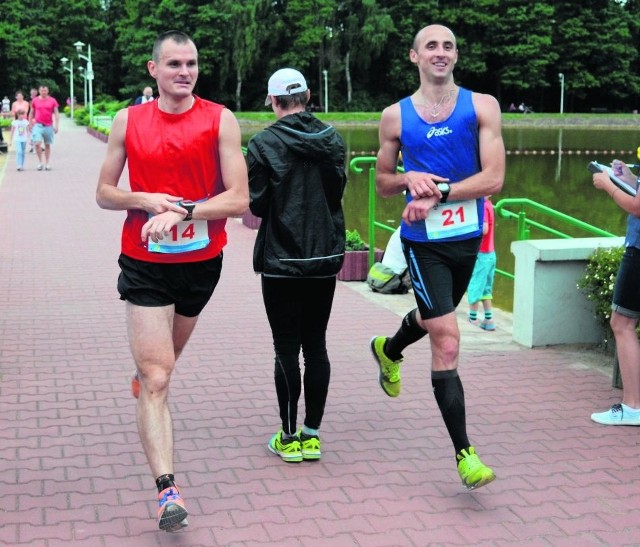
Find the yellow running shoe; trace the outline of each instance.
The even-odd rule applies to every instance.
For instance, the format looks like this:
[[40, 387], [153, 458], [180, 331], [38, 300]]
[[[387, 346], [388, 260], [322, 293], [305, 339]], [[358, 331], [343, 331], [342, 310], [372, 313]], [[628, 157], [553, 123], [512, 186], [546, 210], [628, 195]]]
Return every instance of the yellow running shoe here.
[[301, 444], [299, 438], [296, 436], [289, 440], [283, 440], [283, 430], [279, 430], [270, 440], [268, 444], [269, 450], [275, 454], [279, 455], [283, 461], [290, 463], [295, 462], [301, 462], [303, 459]]
[[495, 478], [494, 472], [488, 467], [483, 464], [476, 453], [474, 447], [469, 447], [467, 450], [463, 449], [457, 454], [458, 466], [458, 472], [464, 486], [468, 490], [473, 490], [492, 482]]
[[379, 381], [380, 385], [386, 394], [391, 397], [398, 397], [401, 390], [400, 366], [403, 359], [393, 361], [386, 356], [384, 352], [384, 346], [387, 340], [386, 337], [378, 336], [372, 338], [370, 344], [371, 350], [379, 368]]
[[306, 435], [301, 428], [298, 432], [298, 438], [300, 439], [302, 456], [303, 460], [320, 460], [321, 456], [321, 442], [319, 437], [315, 435]]

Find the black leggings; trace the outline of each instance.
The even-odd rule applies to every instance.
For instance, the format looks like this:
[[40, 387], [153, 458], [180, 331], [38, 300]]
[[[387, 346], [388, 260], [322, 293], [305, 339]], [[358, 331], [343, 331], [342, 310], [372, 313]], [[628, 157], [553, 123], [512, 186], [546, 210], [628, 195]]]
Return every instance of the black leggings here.
[[330, 378], [330, 365], [326, 348], [326, 332], [332, 306], [336, 284], [336, 278], [278, 278], [262, 276], [262, 291], [266, 311], [272, 332], [275, 352], [275, 383], [283, 432], [287, 434], [296, 434], [297, 408], [302, 386], [299, 359], [300, 348], [303, 354], [305, 369], [304, 375], [305, 417], [304, 424], [311, 429], [319, 429], [324, 412]]

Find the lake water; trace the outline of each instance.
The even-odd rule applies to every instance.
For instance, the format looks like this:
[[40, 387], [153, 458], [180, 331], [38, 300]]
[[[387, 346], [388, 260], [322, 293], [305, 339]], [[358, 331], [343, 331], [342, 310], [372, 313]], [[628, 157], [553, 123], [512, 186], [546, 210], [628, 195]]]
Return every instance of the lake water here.
[[[556, 128], [504, 127], [503, 132], [507, 154], [505, 185], [501, 193], [492, 198], [494, 205], [504, 198], [527, 198], [615, 234], [624, 235], [627, 215], [619, 209], [605, 193], [594, 190], [591, 176], [585, 167], [592, 159], [608, 165], [615, 157], [630, 163], [639, 163], [636, 152], [640, 144], [640, 124], [637, 128], [592, 129], [586, 128]], [[366, 170], [361, 175], [348, 171], [349, 181], [343, 198], [347, 229], [357, 229], [367, 240], [368, 176]], [[338, 127], [346, 143], [349, 161], [356, 156], [375, 156], [378, 145], [377, 127], [358, 128]], [[498, 269], [514, 273], [514, 258], [510, 251], [510, 244], [518, 237], [516, 220], [497, 218], [495, 238]], [[397, 227], [404, 205], [402, 195], [386, 199], [378, 198], [376, 208], [377, 220]], [[501, 309], [511, 311], [513, 303], [513, 281], [498, 275], [495, 282], [494, 304]], [[589, 237], [583, 232], [563, 228], [546, 217], [527, 211], [527, 216], [577, 237]], [[387, 232], [378, 229], [375, 245], [384, 249], [389, 236]], [[243, 145], [260, 128], [243, 129]], [[531, 239], [550, 238], [547, 234], [532, 229]]]

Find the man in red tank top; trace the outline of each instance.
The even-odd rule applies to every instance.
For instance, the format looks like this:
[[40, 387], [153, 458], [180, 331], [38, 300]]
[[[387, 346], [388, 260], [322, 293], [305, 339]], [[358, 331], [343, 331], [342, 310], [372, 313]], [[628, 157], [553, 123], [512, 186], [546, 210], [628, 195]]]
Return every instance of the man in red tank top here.
[[50, 96], [48, 87], [42, 84], [39, 88], [39, 95], [32, 99], [31, 106], [29, 113], [29, 121], [31, 129], [31, 140], [35, 147], [38, 159], [38, 170], [51, 170], [50, 160], [51, 152], [51, 147], [59, 128], [59, 105], [55, 98]]
[[[140, 438], [158, 490], [158, 525], [161, 530], [175, 531], [187, 525], [188, 513], [174, 478], [172, 422], [167, 400], [171, 375], [203, 309], [209, 300], [218, 282], [222, 265], [222, 249], [226, 243], [226, 217], [241, 215], [248, 208], [249, 198], [246, 163], [241, 149], [240, 129], [234, 115], [222, 106], [193, 96], [198, 74], [198, 54], [194, 42], [183, 32], [169, 31], [157, 37], [148, 66], [149, 73], [156, 80], [159, 96], [156, 100], [120, 111], [114, 119], [105, 158], [100, 173], [96, 196], [98, 205], [104, 209], [128, 211], [123, 228], [118, 291], [125, 302], [130, 346], [136, 365], [132, 386], [137, 402], [137, 421]], [[119, 180], [128, 161], [130, 190], [118, 188]]]

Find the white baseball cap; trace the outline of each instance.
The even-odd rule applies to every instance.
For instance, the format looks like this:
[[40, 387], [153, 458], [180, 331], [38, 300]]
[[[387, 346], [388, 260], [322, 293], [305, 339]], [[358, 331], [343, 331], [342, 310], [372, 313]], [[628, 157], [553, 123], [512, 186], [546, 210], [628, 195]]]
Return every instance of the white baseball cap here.
[[290, 68], [283, 68], [275, 72], [270, 78], [268, 82], [268, 94], [265, 100], [265, 106], [271, 105], [271, 96], [281, 96], [294, 94], [307, 91], [308, 87], [304, 76], [297, 70]]

